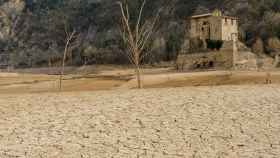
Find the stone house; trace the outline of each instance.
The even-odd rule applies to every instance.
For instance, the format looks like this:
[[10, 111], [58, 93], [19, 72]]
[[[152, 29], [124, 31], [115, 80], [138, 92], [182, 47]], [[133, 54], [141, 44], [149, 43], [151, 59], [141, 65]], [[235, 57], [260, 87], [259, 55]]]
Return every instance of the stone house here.
[[[224, 16], [221, 11], [215, 10], [214, 12], [206, 14], [196, 15], [190, 17], [190, 37], [189, 50], [185, 50], [179, 53], [177, 60], [177, 68], [189, 70], [194, 69], [202, 69], [206, 68], [223, 69], [254, 70], [259, 69], [261, 65], [265, 65], [269, 68], [273, 63], [273, 59], [266, 57], [261, 61], [256, 54], [252, 53], [251, 49], [244, 44], [238, 40], [238, 18], [229, 16]], [[209, 49], [205, 46], [206, 44], [206, 40], [218, 40], [223, 42], [222, 47], [218, 50], [214, 49], [214, 50]], [[199, 44], [202, 49], [193, 49], [194, 41], [200, 40], [204, 43], [203, 45]]]
[[214, 12], [206, 14], [199, 15], [195, 15], [191, 17], [191, 22], [190, 37], [193, 38], [198, 38], [203, 40], [208, 39], [214, 40], [231, 41], [238, 36], [238, 18], [229, 16], [224, 16], [221, 11], [217, 10], [214, 11]]

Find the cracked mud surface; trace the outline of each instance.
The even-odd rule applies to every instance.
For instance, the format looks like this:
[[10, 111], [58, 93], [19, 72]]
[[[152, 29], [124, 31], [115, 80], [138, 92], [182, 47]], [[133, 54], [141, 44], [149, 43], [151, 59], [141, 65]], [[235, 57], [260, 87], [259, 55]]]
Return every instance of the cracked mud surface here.
[[7, 158], [96, 158], [106, 158], [117, 157], [122, 158], [153, 157], [164, 158], [199, 157], [216, 158], [220, 157], [247, 158], [275, 158], [280, 157], [280, 85], [263, 86], [233, 86], [185, 88], [174, 88], [139, 90], [125, 90], [93, 92], [48, 94], [0, 95], [0, 158]]

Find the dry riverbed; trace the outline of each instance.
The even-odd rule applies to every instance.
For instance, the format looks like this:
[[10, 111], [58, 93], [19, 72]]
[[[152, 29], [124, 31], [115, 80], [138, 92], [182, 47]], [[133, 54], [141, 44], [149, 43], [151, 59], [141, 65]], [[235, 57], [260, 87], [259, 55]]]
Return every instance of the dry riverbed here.
[[87, 92], [50, 93], [34, 94], [0, 94], [0, 158], [12, 158], [16, 157], [23, 158], [103, 158], [117, 157], [122, 158], [144, 157], [171, 158], [195, 157], [209, 158], [224, 157], [241, 158], [275, 158], [280, 157], [280, 85], [245, 85], [241, 86], [225, 86], [149, 89], [143, 90], [122, 90]]

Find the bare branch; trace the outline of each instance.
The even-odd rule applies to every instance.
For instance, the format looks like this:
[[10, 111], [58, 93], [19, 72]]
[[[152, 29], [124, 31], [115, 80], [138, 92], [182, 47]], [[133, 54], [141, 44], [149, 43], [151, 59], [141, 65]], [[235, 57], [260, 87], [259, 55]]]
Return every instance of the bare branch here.
[[141, 70], [140, 66], [141, 64], [141, 60], [149, 53], [147, 52], [144, 53], [142, 52], [151, 36], [153, 32], [155, 24], [157, 21], [159, 17], [159, 12], [155, 17], [152, 22], [145, 21], [142, 26], [142, 18], [143, 10], [146, 2], [147, 1], [143, 0], [138, 16], [138, 18], [133, 30], [131, 29], [131, 25], [129, 19], [129, 13], [127, 4], [125, 9], [123, 8], [123, 4], [120, 2], [117, 3], [120, 5], [121, 13], [121, 35], [123, 40], [126, 45], [127, 49], [125, 52], [130, 62], [135, 66], [135, 70], [137, 78], [138, 88], [142, 88], [141, 74]]
[[159, 11], [153, 21], [151, 27], [147, 29], [148, 31], [147, 30], [147, 35], [144, 36], [144, 40], [142, 46], [140, 48], [141, 52], [143, 50], [147, 42], [151, 36], [151, 34], [152, 34], [156, 23], [159, 18], [160, 12], [161, 11]]
[[[141, 20], [143, 9], [145, 5], [146, 1], [144, 0], [143, 1], [139, 14], [138, 19], [135, 30], [136, 34], [136, 38], [135, 36], [136, 40], [137, 41], [138, 41], [139, 36], [138, 38], [139, 34], [139, 27]], [[138, 42], [135, 43], [137, 44]]]
[[130, 41], [134, 43], [133, 35], [129, 25], [129, 22], [127, 18], [124, 13], [124, 9], [122, 3], [119, 3], [121, 10], [122, 15], [124, 23], [125, 23], [125, 28], [128, 32], [128, 36]]
[[64, 73], [65, 62], [67, 55], [69, 47], [70, 44], [72, 40], [75, 36], [76, 32], [76, 30], [74, 30], [69, 36], [69, 33], [65, 30], [66, 32], [66, 36], [67, 34], [66, 38], [66, 42], [65, 46], [64, 51], [62, 62], [60, 77], [59, 82], [59, 89], [61, 92], [62, 88], [62, 81]]
[[130, 19], [130, 16], [128, 6], [128, 4], [126, 4], [126, 16], [129, 22]]

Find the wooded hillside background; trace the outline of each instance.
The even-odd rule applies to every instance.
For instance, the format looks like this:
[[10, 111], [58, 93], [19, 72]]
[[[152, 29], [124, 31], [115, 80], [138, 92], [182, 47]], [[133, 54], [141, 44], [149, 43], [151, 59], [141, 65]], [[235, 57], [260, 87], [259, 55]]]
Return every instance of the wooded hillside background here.
[[[67, 65], [100, 64], [127, 64], [128, 61], [122, 52], [124, 47], [119, 31], [120, 17], [120, 10], [116, 0], [0, 0], [0, 54], [8, 54], [10, 64], [17, 67], [55, 66], [62, 59], [65, 42], [66, 32], [76, 31], [78, 35], [72, 42], [67, 59]], [[267, 54], [273, 56], [280, 51], [280, 0], [147, 0], [146, 6], [143, 12], [145, 20], [154, 15], [161, 7], [160, 21], [157, 25], [157, 30], [153, 35], [153, 40], [148, 45], [147, 51], [151, 51], [150, 56], [146, 58], [144, 62], [151, 63], [173, 60], [179, 52], [187, 47], [188, 33], [187, 29], [189, 26], [187, 18], [193, 14], [205, 13], [216, 8], [221, 9], [227, 15], [238, 16], [240, 25], [240, 39], [249, 46], [253, 48], [256, 53], [262, 52]], [[136, 19], [137, 11], [141, 4], [141, 0], [128, 0], [130, 10], [132, 19]]]

